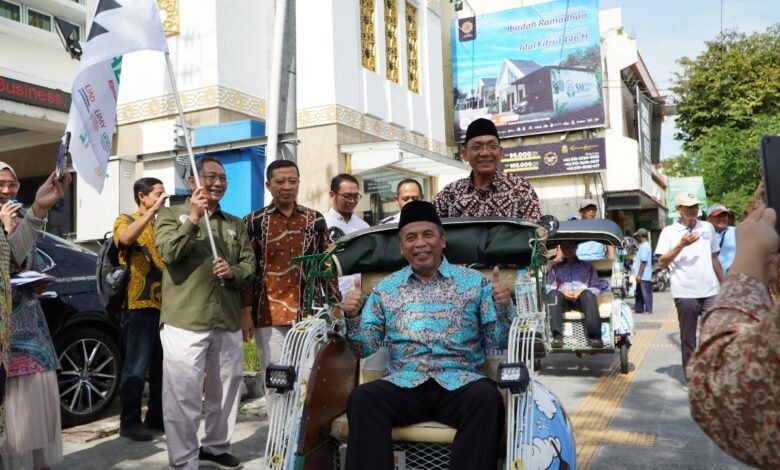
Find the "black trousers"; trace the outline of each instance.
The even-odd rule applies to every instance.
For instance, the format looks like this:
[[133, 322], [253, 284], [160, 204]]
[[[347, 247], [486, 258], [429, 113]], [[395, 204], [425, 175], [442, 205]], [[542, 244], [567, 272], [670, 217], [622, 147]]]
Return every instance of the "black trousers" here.
[[647, 313], [649, 314], [653, 313], [653, 300], [652, 281], [641, 280], [638, 286], [636, 286], [635, 301], [635, 313]]
[[686, 367], [689, 360], [697, 346], [697, 330], [699, 317], [706, 311], [711, 308], [714, 303], [716, 296], [701, 298], [674, 298], [674, 301], [678, 316], [681, 344], [681, 351], [683, 371], [687, 377]]
[[160, 311], [152, 308], [128, 310], [122, 312], [121, 324], [125, 354], [120, 385], [120, 398], [121, 404], [120, 427], [126, 429], [141, 425], [142, 394], [144, 390], [146, 373], [149, 372], [149, 394], [147, 402], [146, 424], [160, 430], [163, 426], [162, 389], [162, 365], [163, 355], [159, 332]]
[[554, 336], [562, 335], [563, 312], [575, 309], [584, 313], [585, 317], [585, 327], [587, 336], [592, 339], [601, 338], [601, 322], [596, 295], [591, 290], [585, 290], [581, 293], [576, 302], [571, 302], [567, 300], [561, 292], [557, 290], [553, 290], [547, 294], [547, 299], [550, 316], [550, 325]]
[[393, 444], [391, 436], [391, 428], [433, 420], [458, 429], [452, 446], [450, 470], [496, 470], [498, 455], [504, 424], [504, 403], [494, 381], [485, 379], [472, 382], [454, 391], [446, 390], [431, 378], [424, 383], [414, 388], [401, 388], [385, 380], [378, 380], [358, 386], [350, 394], [347, 407], [349, 430], [346, 465], [346, 470], [393, 470]]

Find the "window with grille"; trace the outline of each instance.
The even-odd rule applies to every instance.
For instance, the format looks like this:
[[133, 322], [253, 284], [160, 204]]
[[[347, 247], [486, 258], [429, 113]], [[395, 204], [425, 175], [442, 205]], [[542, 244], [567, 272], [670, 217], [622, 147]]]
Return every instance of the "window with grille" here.
[[376, 72], [376, 50], [375, 21], [374, 17], [375, 11], [375, 0], [360, 0], [360, 21], [361, 43], [361, 58], [362, 66], [367, 69]]
[[385, 39], [386, 61], [386, 76], [388, 80], [399, 83], [399, 58], [398, 35], [398, 23], [397, 0], [384, 0], [385, 24]]
[[420, 92], [419, 77], [418, 48], [418, 35], [417, 8], [409, 3], [406, 3], [406, 33], [407, 45], [406, 49], [407, 55], [407, 81], [408, 89], [416, 93]]

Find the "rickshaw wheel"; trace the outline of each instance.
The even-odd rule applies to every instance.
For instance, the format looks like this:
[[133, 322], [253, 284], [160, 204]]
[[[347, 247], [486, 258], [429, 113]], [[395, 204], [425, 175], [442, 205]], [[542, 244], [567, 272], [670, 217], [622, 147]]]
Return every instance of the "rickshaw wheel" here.
[[619, 348], [620, 356], [620, 369], [622, 374], [627, 374], [629, 370], [629, 357], [628, 353], [629, 347], [626, 341], [621, 341]]

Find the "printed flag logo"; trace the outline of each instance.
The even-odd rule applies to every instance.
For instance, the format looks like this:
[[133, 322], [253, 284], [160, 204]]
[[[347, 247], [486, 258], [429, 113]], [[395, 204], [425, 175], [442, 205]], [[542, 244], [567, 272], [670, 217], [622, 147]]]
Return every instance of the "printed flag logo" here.
[[73, 83], [72, 96], [77, 98], [72, 100], [68, 122], [66, 130], [79, 137], [77, 142], [70, 149], [74, 166], [82, 179], [100, 193], [103, 187], [109, 155], [111, 155], [116, 122], [116, 109], [121, 71], [122, 56], [127, 53], [143, 50], [154, 50], [167, 53], [168, 49], [155, 0], [98, 0], [87, 40], [81, 59], [79, 71]]

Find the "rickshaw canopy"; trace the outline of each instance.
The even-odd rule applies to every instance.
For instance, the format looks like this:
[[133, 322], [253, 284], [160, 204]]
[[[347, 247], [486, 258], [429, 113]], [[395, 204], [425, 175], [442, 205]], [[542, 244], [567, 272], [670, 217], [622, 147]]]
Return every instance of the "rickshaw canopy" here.
[[[542, 241], [547, 237], [547, 231], [538, 224], [520, 219], [501, 217], [481, 217], [477, 218], [442, 218], [446, 239], [446, 247], [443, 253], [449, 263], [480, 266], [529, 266], [534, 249], [532, 245], [533, 240]], [[385, 272], [402, 268], [408, 264], [400, 252], [397, 224], [386, 224], [361, 230], [341, 238], [328, 249], [334, 253], [332, 259], [341, 275], [360, 273]]]
[[622, 247], [624, 236], [620, 228], [614, 221], [607, 219], [580, 219], [582, 220], [561, 221], [557, 232], [553, 235], [547, 238], [547, 247], [555, 246], [564, 241], [573, 241], [577, 242], [594, 241], [617, 247]]

